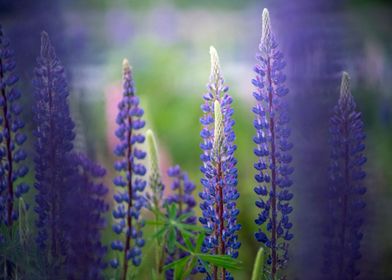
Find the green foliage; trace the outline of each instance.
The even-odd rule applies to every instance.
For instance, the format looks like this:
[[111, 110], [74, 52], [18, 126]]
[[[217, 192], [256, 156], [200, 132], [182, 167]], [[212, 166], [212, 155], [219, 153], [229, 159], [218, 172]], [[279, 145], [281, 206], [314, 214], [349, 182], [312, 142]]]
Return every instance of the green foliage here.
[[[164, 207], [165, 212], [162, 212], [159, 208], [154, 210], [158, 219], [154, 221], [147, 221], [147, 225], [154, 225], [157, 229], [153, 237], [155, 239], [164, 240], [163, 244], [167, 244], [167, 249], [169, 253], [174, 252], [175, 249], [178, 248], [189, 254], [162, 267], [162, 272], [173, 268], [174, 272], [174, 279], [185, 279], [190, 276], [194, 268], [199, 264], [203, 265], [210, 275], [210, 266], [215, 266], [224, 268], [228, 270], [237, 270], [241, 269], [239, 261], [228, 256], [203, 254], [201, 250], [202, 244], [205, 237], [206, 228], [195, 225], [187, 224], [186, 221], [192, 214], [187, 213], [187, 214], [178, 215], [178, 210], [175, 204]], [[183, 244], [180, 242], [177, 240], [183, 240]], [[163, 255], [163, 252], [159, 252]]]

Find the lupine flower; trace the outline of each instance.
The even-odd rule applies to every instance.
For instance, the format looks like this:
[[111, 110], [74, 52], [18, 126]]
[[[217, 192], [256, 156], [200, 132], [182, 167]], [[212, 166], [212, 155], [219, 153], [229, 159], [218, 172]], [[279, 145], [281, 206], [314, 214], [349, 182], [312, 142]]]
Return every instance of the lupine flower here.
[[42, 32], [40, 55], [37, 59], [37, 65], [33, 82], [34, 88], [34, 102], [33, 106], [35, 127], [33, 134], [36, 138], [35, 147], [35, 182], [34, 186], [37, 191], [35, 198], [36, 204], [35, 211], [37, 215], [36, 225], [37, 229], [36, 241], [39, 248], [44, 251], [45, 261], [45, 272], [49, 278], [60, 277], [65, 273], [64, 261], [67, 260], [69, 238], [66, 234], [72, 231], [71, 226], [75, 226], [77, 220], [74, 220], [72, 225], [67, 223], [68, 215], [71, 211], [67, 202], [73, 197], [72, 188], [76, 169], [71, 158], [71, 153], [73, 148], [74, 130], [74, 124], [70, 116], [68, 101], [69, 92], [63, 66], [56, 54], [54, 49], [46, 32]]
[[34, 95], [34, 115], [35, 127], [34, 134], [36, 138], [35, 149], [35, 170], [36, 206], [38, 235], [36, 240], [39, 247], [44, 250], [47, 246], [51, 256], [53, 273], [58, 273], [57, 268], [54, 263], [59, 261], [60, 256], [64, 256], [66, 252], [64, 221], [69, 209], [65, 209], [64, 199], [67, 199], [70, 191], [70, 178], [74, 171], [74, 167], [70, 161], [70, 153], [73, 147], [72, 142], [75, 136], [73, 131], [74, 125], [69, 113], [68, 100], [69, 93], [63, 66], [56, 54], [54, 49], [46, 32], [42, 32], [40, 55], [37, 59], [37, 63], [33, 84], [35, 88]]
[[360, 272], [356, 264], [361, 257], [360, 249], [360, 245], [363, 235], [360, 229], [363, 223], [363, 211], [365, 204], [362, 197], [365, 193], [366, 189], [363, 184], [363, 180], [366, 175], [362, 167], [367, 160], [363, 153], [365, 147], [364, 143], [365, 135], [361, 117], [361, 113], [356, 110], [356, 105], [353, 97], [350, 91], [349, 78], [348, 74], [344, 72], [342, 77], [339, 100], [333, 111], [330, 121], [331, 149], [331, 156], [329, 174], [330, 179], [329, 188], [329, 202], [328, 221], [326, 231], [327, 240], [324, 250], [324, 268], [325, 278], [333, 280], [356, 279]]
[[9, 42], [3, 35], [2, 29], [0, 25], [0, 226], [4, 221], [5, 225], [11, 226], [18, 216], [18, 212], [14, 206], [15, 198], [19, 198], [29, 190], [29, 186], [24, 182], [17, 182], [28, 173], [28, 168], [21, 163], [26, 159], [27, 155], [22, 146], [27, 137], [21, 130], [25, 125], [21, 118], [22, 108], [19, 102], [21, 94], [15, 87], [18, 78], [14, 73], [15, 66], [14, 53], [10, 46]]
[[[289, 152], [293, 145], [289, 142], [290, 130], [288, 126], [289, 118], [284, 98], [288, 91], [284, 84], [286, 78], [282, 71], [285, 65], [282, 52], [278, 48], [274, 35], [271, 30], [268, 10], [264, 9], [262, 17], [262, 35], [259, 47], [260, 52], [257, 56], [258, 62], [254, 69], [256, 76], [252, 81], [255, 88], [254, 96], [257, 104], [252, 108], [255, 115], [254, 126], [256, 130], [256, 135], [253, 139], [256, 145], [254, 150], [257, 160], [254, 166], [257, 171], [255, 177], [257, 184], [254, 190], [259, 197], [255, 205], [261, 210], [255, 222], [260, 228], [255, 234], [255, 238], [266, 246], [268, 255], [266, 268], [273, 279], [278, 276], [277, 272], [284, 267], [288, 259], [288, 242], [294, 237], [290, 231], [292, 224], [289, 220], [289, 215], [293, 209], [288, 202], [294, 197], [289, 189], [292, 184], [290, 177], [294, 170], [290, 165], [292, 158]], [[264, 223], [267, 227], [261, 227]]]
[[103, 200], [109, 189], [101, 182], [107, 171], [99, 165], [91, 161], [82, 153], [72, 154], [72, 163], [78, 169], [72, 177], [72, 182], [69, 186], [71, 194], [64, 201], [67, 212], [64, 223], [67, 230], [65, 233], [67, 246], [65, 263], [67, 279], [103, 279], [102, 271], [106, 266], [104, 259], [107, 248], [101, 242], [101, 231], [106, 225], [104, 214], [108, 211], [109, 205]]
[[[194, 215], [194, 209], [196, 202], [192, 194], [195, 189], [195, 185], [189, 178], [187, 173], [181, 170], [180, 166], [176, 165], [177, 166], [170, 167], [167, 172], [168, 176], [173, 179], [172, 180], [170, 187], [174, 194], [169, 195], [165, 200], [165, 204], [169, 205], [176, 204], [178, 212], [177, 216], [184, 214], [188, 214], [190, 215], [184, 222], [188, 224], [196, 224], [197, 221]], [[189, 254], [178, 248], [172, 252], [171, 252], [166, 248], [167, 255], [166, 260], [167, 264], [184, 257]], [[166, 271], [166, 279], [173, 279], [174, 275], [172, 269]], [[177, 234], [177, 241], [184, 245], [184, 243], [180, 234]]]
[[116, 147], [114, 152], [116, 156], [120, 158], [115, 164], [115, 170], [121, 174], [114, 179], [114, 183], [120, 191], [115, 194], [114, 198], [117, 204], [113, 212], [113, 216], [116, 221], [113, 225], [113, 231], [118, 235], [118, 239], [112, 242], [111, 246], [113, 250], [117, 251], [122, 255], [120, 260], [116, 258], [111, 261], [111, 266], [115, 268], [120, 266], [120, 261], [122, 262], [122, 270], [121, 279], [126, 279], [130, 260], [134, 266], [139, 266], [141, 262], [141, 249], [144, 245], [143, 235], [141, 229], [144, 223], [141, 219], [140, 212], [145, 203], [142, 194], [146, 185], [144, 177], [146, 173], [146, 169], [141, 161], [146, 157], [146, 153], [140, 147], [145, 140], [144, 134], [140, 131], [146, 124], [142, 118], [144, 111], [139, 106], [139, 99], [135, 94], [134, 84], [131, 69], [127, 60], [123, 60], [123, 97], [118, 107], [119, 111], [117, 118], [118, 129], [116, 131], [116, 135], [120, 142]]
[[[235, 135], [232, 128], [234, 124], [234, 120], [232, 119], [233, 111], [231, 107], [232, 100], [231, 96], [227, 93], [228, 89], [224, 84], [219, 63], [219, 59], [215, 48], [210, 47], [211, 61], [211, 71], [210, 80], [208, 86], [208, 91], [203, 97], [205, 101], [201, 107], [204, 114], [200, 121], [203, 127], [201, 133], [202, 141], [201, 145], [202, 150], [201, 159], [203, 163], [201, 170], [204, 176], [201, 180], [203, 187], [203, 191], [199, 194], [203, 201], [200, 205], [202, 212], [202, 216], [199, 220], [208, 231], [203, 246], [203, 252], [218, 255], [228, 255], [234, 258], [238, 258], [238, 250], [240, 246], [237, 232], [241, 226], [237, 222], [237, 218], [239, 211], [236, 206], [236, 201], [239, 196], [237, 189], [237, 172], [236, 165], [237, 161], [234, 156], [234, 152], [237, 146], [234, 143]], [[231, 275], [222, 268], [221, 279], [232, 279]], [[214, 280], [218, 278], [218, 269], [214, 266], [213, 275]], [[207, 275], [207, 279], [211, 279], [211, 275]], [[202, 267], [200, 272], [206, 272]]]

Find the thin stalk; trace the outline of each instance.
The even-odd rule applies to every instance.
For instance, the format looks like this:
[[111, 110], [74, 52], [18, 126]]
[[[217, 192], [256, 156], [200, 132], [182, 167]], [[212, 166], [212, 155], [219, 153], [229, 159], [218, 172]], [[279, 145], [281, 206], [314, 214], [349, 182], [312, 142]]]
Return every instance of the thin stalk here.
[[[155, 261], [156, 271], [158, 274], [158, 279], [162, 278], [161, 277], [162, 269], [163, 266], [164, 252], [165, 251], [163, 247], [163, 246], [160, 245], [165, 243], [164, 242], [160, 242], [159, 238], [157, 236], [156, 241]], [[155, 216], [156, 225], [154, 226], [154, 230], [156, 234], [158, 231], [158, 227], [159, 217], [156, 213]], [[154, 197], [154, 203], [155, 211], [159, 211], [158, 202], [155, 196]]]
[[[216, 187], [216, 191], [219, 198], [219, 204], [216, 205], [216, 212], [218, 213], [219, 219], [219, 223], [220, 225], [218, 234], [219, 244], [219, 248], [216, 248], [220, 255], [225, 255], [226, 250], [225, 245], [225, 243], [223, 239], [224, 223], [225, 223], [223, 215], [224, 211], [223, 196], [223, 186], [219, 183], [218, 183]], [[217, 172], [218, 182], [222, 182], [222, 176], [223, 178], [222, 170], [221, 161], [220, 158], [217, 164]], [[227, 279], [225, 274], [226, 272], [224, 268], [222, 268], [221, 279], [223, 280]], [[218, 279], [217, 267], [214, 267], [214, 279]]]
[[[271, 268], [272, 266], [271, 273], [272, 279], [274, 279], [277, 271], [277, 252], [276, 248], [277, 236], [276, 228], [277, 224], [277, 211], [276, 188], [276, 168], [275, 145], [275, 122], [272, 116], [273, 106], [273, 101], [272, 90], [270, 90], [268, 94], [269, 104], [269, 118], [271, 137], [271, 159], [272, 163], [271, 176], [271, 190], [272, 194], [271, 201], [271, 207], [272, 211], [271, 222], [272, 226], [271, 233], [271, 249], [272, 261]], [[270, 58], [268, 58], [267, 67], [267, 75], [269, 84], [269, 88], [272, 89], [271, 69], [271, 65]]]
[[346, 142], [344, 148], [344, 180], [345, 182], [343, 198], [342, 219], [341, 238], [340, 243], [341, 253], [340, 251], [339, 272], [339, 279], [343, 278], [343, 274], [344, 260], [345, 262], [344, 255], [345, 238], [346, 232], [346, 226], [348, 199], [349, 199], [348, 195], [348, 191], [350, 183], [349, 164], [349, 146], [347, 142], [348, 136], [349, 138], [348, 131], [348, 124], [346, 119], [343, 127], [344, 139], [346, 139]]
[[[127, 253], [130, 248], [130, 239], [132, 232], [132, 218], [130, 214], [130, 211], [132, 207], [133, 190], [132, 179], [132, 164], [130, 158], [131, 158], [132, 146], [131, 142], [132, 130], [128, 131], [127, 144], [128, 149], [127, 150], [127, 170], [129, 174], [128, 186], [129, 204], [128, 202], [127, 213], [127, 218], [128, 232], [129, 234], [126, 233], [125, 244], [124, 256], [123, 261], [124, 259], [124, 264], [121, 278], [122, 280], [126, 280], [127, 273], [128, 269], [128, 264]], [[132, 127], [132, 119], [129, 115], [129, 106], [128, 109], [128, 118], [129, 126]]]

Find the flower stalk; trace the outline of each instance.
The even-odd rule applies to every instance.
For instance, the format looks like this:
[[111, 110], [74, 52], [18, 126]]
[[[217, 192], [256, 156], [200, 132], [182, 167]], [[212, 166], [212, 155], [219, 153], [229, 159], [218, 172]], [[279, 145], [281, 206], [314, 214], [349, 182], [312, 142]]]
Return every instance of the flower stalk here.
[[[214, 47], [210, 47], [211, 65], [211, 71], [207, 94], [203, 97], [205, 101], [202, 106], [202, 110], [204, 114], [200, 121], [203, 126], [201, 136], [203, 140], [200, 146], [203, 151], [201, 157], [203, 164], [201, 170], [204, 176], [201, 180], [203, 187], [203, 191], [199, 194], [203, 201], [200, 205], [202, 212], [202, 216], [199, 220], [207, 231], [203, 246], [203, 252], [218, 255], [227, 255], [237, 259], [240, 245], [237, 232], [241, 227], [237, 222], [237, 218], [239, 211], [236, 206], [236, 201], [239, 196], [237, 189], [237, 172], [236, 165], [237, 161], [233, 154], [237, 147], [234, 143], [235, 135], [233, 130], [234, 120], [232, 119], [233, 111], [231, 107], [232, 99], [228, 93], [228, 88], [224, 85], [224, 81], [221, 72], [218, 55]], [[232, 279], [232, 275], [223, 269], [219, 272], [217, 267], [213, 265], [213, 279]], [[201, 268], [200, 271], [206, 273], [205, 269]]]
[[294, 237], [289, 231], [293, 225], [289, 221], [289, 215], [292, 211], [292, 207], [288, 204], [294, 195], [288, 189], [292, 184], [290, 177], [294, 170], [290, 165], [292, 158], [289, 152], [293, 145], [289, 142], [290, 130], [288, 126], [289, 119], [285, 97], [289, 90], [283, 85], [286, 78], [282, 71], [285, 66], [283, 55], [279, 49], [271, 29], [270, 19], [268, 10], [264, 8], [262, 18], [262, 34], [257, 57], [258, 63], [254, 69], [256, 76], [252, 81], [255, 88], [253, 95], [257, 103], [252, 110], [255, 115], [254, 126], [256, 130], [256, 135], [253, 139], [256, 145], [254, 153], [257, 157], [257, 161], [254, 166], [256, 170], [255, 179], [258, 185], [253, 189], [259, 197], [255, 205], [262, 211], [255, 221], [257, 225], [267, 224], [266, 232], [260, 228], [255, 234], [256, 240], [264, 244], [267, 248], [267, 265], [263, 267], [268, 270], [272, 279], [283, 277], [279, 271], [284, 268], [288, 260], [288, 241]]
[[[111, 245], [113, 251], [118, 251], [122, 254], [121, 279], [125, 280], [128, 276], [130, 260], [135, 267], [140, 266], [141, 260], [141, 249], [144, 245], [143, 234], [141, 230], [144, 224], [139, 213], [145, 204], [142, 194], [147, 183], [144, 178], [146, 171], [146, 167], [141, 162], [147, 155], [139, 146], [145, 141], [145, 137], [141, 130], [145, 125], [145, 121], [142, 118], [144, 112], [139, 105], [139, 99], [135, 94], [135, 90], [131, 67], [126, 59], [123, 60], [123, 97], [118, 106], [119, 112], [116, 121], [119, 127], [116, 131], [116, 135], [120, 142], [116, 147], [114, 153], [120, 159], [115, 162], [115, 168], [119, 175], [113, 181], [120, 191], [114, 194], [114, 198], [117, 204], [113, 212], [113, 216], [116, 221], [113, 225], [113, 231], [118, 235], [122, 237], [113, 241]], [[120, 260], [116, 258], [111, 260], [111, 266], [117, 269], [120, 265]]]

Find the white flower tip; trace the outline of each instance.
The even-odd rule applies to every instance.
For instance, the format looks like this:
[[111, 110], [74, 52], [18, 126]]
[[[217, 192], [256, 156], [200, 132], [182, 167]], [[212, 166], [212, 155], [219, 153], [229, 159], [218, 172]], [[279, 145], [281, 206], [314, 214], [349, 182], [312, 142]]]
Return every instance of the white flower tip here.
[[350, 94], [350, 77], [348, 73], [344, 71], [343, 70], [342, 76], [340, 90], [340, 96], [341, 98], [346, 97]]
[[151, 129], [148, 129], [146, 132], [146, 136], [147, 138], [151, 138], [154, 137], [153, 133]]
[[270, 18], [268, 9], [264, 8], [263, 10], [262, 17], [262, 41], [263, 41], [270, 36], [271, 30]]
[[219, 58], [218, 54], [216, 50], [213, 46], [210, 46], [210, 52], [209, 50], [211, 61], [211, 73], [215, 73], [219, 72], [220, 65], [219, 64]]
[[126, 69], [130, 69], [130, 67], [128, 59], [124, 58], [122, 64], [124, 71]]

